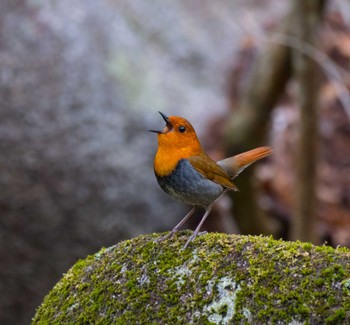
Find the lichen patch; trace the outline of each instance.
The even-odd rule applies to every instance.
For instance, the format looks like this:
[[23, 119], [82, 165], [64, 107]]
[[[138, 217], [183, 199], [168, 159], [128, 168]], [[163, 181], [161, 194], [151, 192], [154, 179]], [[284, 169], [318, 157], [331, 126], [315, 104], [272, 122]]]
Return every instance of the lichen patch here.
[[240, 285], [238, 284], [232, 279], [228, 277], [223, 277], [218, 280], [218, 282], [215, 286], [212, 281], [208, 281], [206, 288], [209, 293], [212, 294], [214, 289], [217, 290], [216, 299], [211, 302], [203, 307], [203, 313], [207, 315], [209, 321], [215, 324], [221, 324], [223, 325], [230, 324], [235, 314], [236, 302], [236, 298], [237, 294], [241, 289]]

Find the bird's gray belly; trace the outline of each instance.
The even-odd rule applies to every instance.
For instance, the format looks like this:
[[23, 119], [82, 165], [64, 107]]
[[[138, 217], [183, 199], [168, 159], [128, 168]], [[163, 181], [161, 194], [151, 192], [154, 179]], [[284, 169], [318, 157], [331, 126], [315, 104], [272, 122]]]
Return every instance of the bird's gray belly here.
[[203, 177], [202, 175], [193, 168], [189, 161], [185, 160], [180, 160], [176, 168], [170, 175], [161, 177], [156, 175], [159, 184], [164, 191], [176, 199], [188, 204], [207, 207], [221, 195], [223, 191], [223, 187], [216, 183]]

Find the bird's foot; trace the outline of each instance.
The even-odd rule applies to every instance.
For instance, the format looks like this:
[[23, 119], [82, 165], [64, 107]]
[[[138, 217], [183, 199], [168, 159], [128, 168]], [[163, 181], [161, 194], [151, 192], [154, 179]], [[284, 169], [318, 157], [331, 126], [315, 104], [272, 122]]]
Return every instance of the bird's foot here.
[[196, 239], [196, 233], [193, 233], [189, 238], [183, 248], [184, 249], [186, 249], [191, 242], [194, 241], [195, 237]]
[[167, 234], [163, 236], [162, 236], [154, 241], [158, 243], [168, 239], [172, 238], [178, 230], [176, 229], [174, 229]]
[[184, 249], [186, 249], [191, 242], [194, 241], [197, 236], [204, 235], [208, 233], [207, 231], [204, 231], [202, 232], [197, 233], [195, 231], [189, 238], [183, 248]]

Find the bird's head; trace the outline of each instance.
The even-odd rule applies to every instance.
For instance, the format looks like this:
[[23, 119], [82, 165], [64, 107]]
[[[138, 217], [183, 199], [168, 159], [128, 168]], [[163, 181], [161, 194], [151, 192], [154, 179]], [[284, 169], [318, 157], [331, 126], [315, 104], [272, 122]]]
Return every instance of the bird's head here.
[[183, 118], [178, 116], [173, 116], [167, 117], [164, 113], [159, 112], [162, 117], [166, 123], [165, 127], [160, 130], [150, 130], [150, 132], [154, 132], [158, 134], [158, 149], [169, 150], [180, 150], [189, 155], [196, 154], [201, 151], [201, 146], [194, 129], [190, 122]]

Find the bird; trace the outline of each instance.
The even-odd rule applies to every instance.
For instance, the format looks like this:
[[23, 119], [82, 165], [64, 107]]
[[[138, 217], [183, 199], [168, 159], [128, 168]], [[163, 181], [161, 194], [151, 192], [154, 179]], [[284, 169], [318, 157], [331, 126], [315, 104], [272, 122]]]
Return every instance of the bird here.
[[272, 153], [272, 149], [267, 146], [259, 147], [225, 159], [215, 162], [204, 150], [191, 123], [183, 117], [177, 116], [167, 116], [163, 113], [159, 112], [166, 124], [161, 130], [148, 130], [157, 134], [158, 140], [158, 146], [154, 160], [154, 172], [158, 183], [162, 190], [179, 201], [193, 206], [186, 216], [165, 236], [161, 239], [171, 238], [193, 214], [197, 208], [204, 208], [205, 212], [200, 222], [193, 233], [188, 239], [184, 247], [187, 248], [190, 243], [195, 240], [204, 222], [210, 213], [213, 205], [226, 191], [239, 191], [233, 181], [233, 179], [248, 166]]

